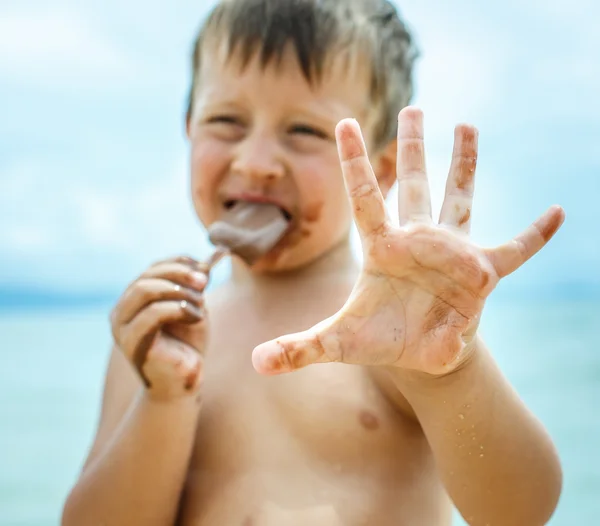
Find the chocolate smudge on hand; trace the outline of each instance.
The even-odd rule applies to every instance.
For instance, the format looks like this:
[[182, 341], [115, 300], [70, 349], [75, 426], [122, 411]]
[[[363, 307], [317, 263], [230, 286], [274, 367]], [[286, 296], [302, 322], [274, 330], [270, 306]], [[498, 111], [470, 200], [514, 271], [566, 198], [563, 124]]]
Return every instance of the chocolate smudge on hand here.
[[146, 361], [148, 353], [159, 331], [157, 330], [143, 336], [133, 353], [133, 363], [137, 371], [146, 387], [150, 389], [151, 384], [149, 380], [146, 376], [143, 370], [143, 366]]
[[468, 222], [471, 216], [471, 211], [468, 207], [464, 215], [459, 219], [458, 226], [462, 226]]

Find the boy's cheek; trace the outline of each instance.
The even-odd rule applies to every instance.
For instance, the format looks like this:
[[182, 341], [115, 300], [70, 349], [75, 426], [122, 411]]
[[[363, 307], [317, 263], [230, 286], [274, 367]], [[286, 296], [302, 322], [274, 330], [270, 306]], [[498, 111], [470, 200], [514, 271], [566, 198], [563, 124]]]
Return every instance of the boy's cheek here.
[[206, 190], [201, 185], [200, 187], [192, 185], [192, 199], [194, 208], [197, 216], [201, 223], [206, 227], [216, 220], [216, 215], [215, 204], [207, 196]]
[[207, 225], [216, 220], [218, 212], [218, 202], [217, 198], [220, 179], [226, 171], [227, 165], [226, 151], [217, 143], [208, 140], [196, 142], [192, 144], [190, 164], [190, 173], [191, 195], [196, 212], [203, 224]]
[[341, 171], [338, 165], [331, 163], [328, 170], [321, 167], [307, 167], [301, 186], [303, 209], [303, 219], [309, 223], [315, 223], [324, 220], [328, 223], [336, 218], [342, 222], [351, 215], [348, 197], [345, 188]]

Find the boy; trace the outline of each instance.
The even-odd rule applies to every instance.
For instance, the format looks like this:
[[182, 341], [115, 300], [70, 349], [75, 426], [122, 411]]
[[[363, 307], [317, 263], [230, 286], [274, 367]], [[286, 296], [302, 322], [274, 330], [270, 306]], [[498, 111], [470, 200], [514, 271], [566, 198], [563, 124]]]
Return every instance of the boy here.
[[[64, 507], [63, 525], [328, 526], [443, 526], [451, 524], [451, 499], [471, 525], [535, 526], [546, 523], [555, 508], [561, 489], [561, 469], [551, 440], [504, 379], [476, 331], [485, 300], [502, 277], [514, 271], [545, 245], [565, 219], [562, 210], [555, 206], [511, 242], [494, 249], [480, 249], [468, 239], [478, 136], [473, 126], [457, 125], [453, 157], [439, 223], [432, 220], [424, 157], [422, 113], [410, 106], [413, 51], [410, 37], [394, 8], [386, 0], [224, 0], [211, 13], [197, 38], [187, 129], [191, 147], [191, 192], [199, 219], [208, 227], [237, 201], [276, 203], [290, 219], [290, 228], [276, 248], [251, 266], [234, 257], [231, 280], [204, 297], [209, 267], [186, 256], [154, 264], [130, 285], [116, 305], [111, 318], [115, 344], [108, 369], [100, 425], [82, 472]], [[387, 218], [383, 198], [397, 179], [399, 186], [399, 225]], [[352, 218], [360, 231], [364, 256], [362, 265], [355, 263], [348, 239]]]

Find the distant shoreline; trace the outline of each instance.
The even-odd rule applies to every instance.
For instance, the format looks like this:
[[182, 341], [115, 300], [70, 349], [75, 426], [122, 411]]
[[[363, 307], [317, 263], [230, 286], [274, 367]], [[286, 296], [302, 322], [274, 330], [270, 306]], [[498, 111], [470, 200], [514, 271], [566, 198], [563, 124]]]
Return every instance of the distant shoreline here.
[[[4, 287], [0, 286], [0, 311], [59, 309], [88, 308], [109, 306], [115, 303], [122, 291], [94, 291], [64, 292], [47, 289], [15, 286]], [[549, 301], [600, 301], [600, 284], [578, 283], [556, 283], [546, 287], [533, 286], [525, 287], [515, 284], [502, 284], [492, 293], [491, 301], [509, 302], [513, 301], [526, 302]]]
[[0, 310], [15, 309], [27, 309], [64, 308], [100, 306], [113, 303], [119, 295], [118, 292], [103, 291], [62, 292], [45, 289], [38, 289], [26, 287], [0, 287]]

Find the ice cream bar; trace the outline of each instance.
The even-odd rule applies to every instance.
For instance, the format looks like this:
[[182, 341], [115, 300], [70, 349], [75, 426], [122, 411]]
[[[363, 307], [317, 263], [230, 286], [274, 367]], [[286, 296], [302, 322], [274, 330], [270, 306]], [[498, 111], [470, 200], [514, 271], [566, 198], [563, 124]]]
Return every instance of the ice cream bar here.
[[219, 247], [223, 247], [242, 258], [250, 265], [273, 249], [288, 229], [289, 223], [281, 209], [273, 204], [238, 201], [230, 208], [226, 210], [219, 220], [212, 224], [208, 229], [210, 242], [217, 246], [217, 251], [212, 259], [219, 258]]

